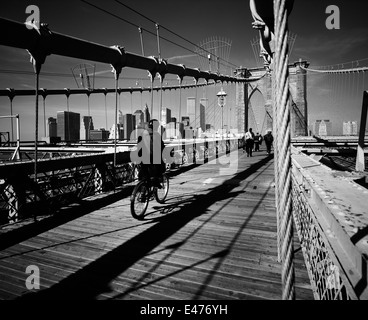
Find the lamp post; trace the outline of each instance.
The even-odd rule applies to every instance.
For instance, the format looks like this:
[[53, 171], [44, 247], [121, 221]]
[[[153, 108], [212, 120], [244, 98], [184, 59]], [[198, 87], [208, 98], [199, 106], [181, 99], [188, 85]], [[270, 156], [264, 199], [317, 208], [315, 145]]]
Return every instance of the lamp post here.
[[218, 106], [221, 107], [222, 111], [221, 130], [222, 134], [223, 134], [223, 107], [224, 107], [226, 103], [226, 99], [227, 93], [221, 87], [221, 91], [217, 93], [218, 101]]

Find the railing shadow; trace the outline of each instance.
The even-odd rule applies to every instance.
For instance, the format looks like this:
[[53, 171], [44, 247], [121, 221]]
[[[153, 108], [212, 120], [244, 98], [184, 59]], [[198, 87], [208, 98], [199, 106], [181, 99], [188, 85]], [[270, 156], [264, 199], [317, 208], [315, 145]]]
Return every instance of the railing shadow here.
[[3, 250], [11, 246], [36, 236], [49, 230], [76, 219], [124, 198], [132, 194], [133, 186], [127, 185], [117, 191], [103, 197], [88, 201], [81, 199], [77, 205], [74, 203], [67, 207], [60, 209], [50, 217], [44, 219], [39, 221], [34, 221], [28, 224], [4, 233], [0, 235], [0, 250]]
[[[121, 188], [117, 189], [117, 191], [111, 194], [105, 195], [101, 198], [93, 200], [86, 201], [82, 199], [78, 200], [78, 203], [72, 203], [68, 206], [57, 209], [56, 212], [51, 215], [46, 212], [48, 208], [45, 208], [45, 217], [41, 220], [43, 213], [37, 213], [38, 220], [34, 220], [30, 217], [28, 223], [23, 221], [23, 225], [19, 227], [13, 227], [12, 230], [4, 232], [0, 235], [0, 250], [3, 250], [11, 246], [66, 223], [83, 216], [93, 211], [130, 196], [133, 190], [134, 186], [130, 185], [125, 185]], [[168, 173], [171, 178], [184, 173], [202, 165], [202, 163], [198, 164], [193, 163], [180, 167], [178, 167]], [[213, 161], [217, 156], [213, 156], [208, 159]]]
[[210, 190], [208, 194], [194, 196], [193, 201], [184, 204], [179, 211], [159, 217], [156, 224], [122, 244], [74, 273], [48, 289], [33, 293], [26, 294], [18, 299], [39, 299], [43, 300], [52, 299], [95, 299], [99, 294], [110, 292], [109, 283], [118, 276], [148, 254], [155, 248], [166, 240], [191, 221], [197, 217], [208, 213], [208, 208], [215, 202], [232, 198], [236, 193], [230, 192], [239, 184], [240, 180], [244, 180], [270, 161], [274, 157], [270, 156], [254, 164], [249, 168], [237, 174], [229, 180], [239, 181], [238, 182], [229, 184], [224, 183]]

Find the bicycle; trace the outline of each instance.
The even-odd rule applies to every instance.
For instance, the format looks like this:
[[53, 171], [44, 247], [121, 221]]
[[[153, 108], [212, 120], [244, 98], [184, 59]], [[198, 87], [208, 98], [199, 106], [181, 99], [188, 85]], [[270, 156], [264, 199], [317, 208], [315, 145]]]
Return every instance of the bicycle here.
[[155, 198], [158, 203], [163, 204], [167, 196], [169, 188], [169, 180], [167, 174], [163, 173], [160, 180], [160, 188], [154, 185], [154, 181], [153, 178], [145, 178], [142, 180], [135, 186], [131, 196], [130, 202], [131, 213], [134, 218], [138, 220], [142, 220], [147, 209], [149, 201], [153, 200]]

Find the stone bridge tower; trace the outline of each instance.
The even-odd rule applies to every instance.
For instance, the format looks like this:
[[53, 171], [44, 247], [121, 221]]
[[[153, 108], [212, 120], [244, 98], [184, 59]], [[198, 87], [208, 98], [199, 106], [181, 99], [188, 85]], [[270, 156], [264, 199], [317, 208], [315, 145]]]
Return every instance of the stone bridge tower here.
[[[236, 76], [240, 77], [255, 78], [263, 76], [260, 80], [246, 83], [238, 83], [236, 86], [236, 106], [237, 126], [238, 132], [246, 132], [249, 127], [249, 106], [253, 95], [258, 92], [263, 96], [265, 103], [264, 107], [266, 116], [266, 128], [273, 128], [273, 106], [272, 83], [272, 77], [271, 73], [265, 74], [266, 68], [255, 68], [251, 69], [241, 68], [236, 70]], [[306, 71], [300, 67], [308, 68], [309, 63], [305, 61], [299, 61], [289, 65], [289, 88], [291, 96], [291, 137], [308, 136], [308, 117], [307, 94], [307, 80]]]

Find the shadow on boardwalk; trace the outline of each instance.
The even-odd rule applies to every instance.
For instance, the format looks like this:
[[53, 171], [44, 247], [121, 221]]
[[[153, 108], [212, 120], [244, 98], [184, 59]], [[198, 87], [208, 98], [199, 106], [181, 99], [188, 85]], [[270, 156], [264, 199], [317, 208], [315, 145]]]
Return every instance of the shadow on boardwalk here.
[[[50, 288], [36, 293], [28, 293], [18, 299], [94, 299], [99, 295], [103, 293], [110, 292], [109, 283], [122, 273], [148, 254], [155, 248], [195, 218], [208, 212], [208, 208], [215, 202], [232, 198], [240, 193], [231, 191], [238, 186], [241, 181], [246, 179], [273, 159], [271, 155], [234, 176], [230, 180], [234, 183], [224, 183], [210, 190], [207, 194], [203, 195], [194, 196], [181, 203], [180, 210], [162, 216], [154, 220], [155, 224], [153, 226], [132, 238], [123, 244], [107, 253], [61, 281]], [[239, 230], [229, 245], [228, 249], [223, 250], [206, 259], [220, 258], [217, 264], [204, 281], [193, 299], [198, 299], [213, 275], [228, 253], [229, 250], [240, 234], [242, 230]], [[122, 297], [142, 285], [137, 280], [137, 284], [115, 298], [124, 298]], [[250, 217], [242, 225], [241, 229], [243, 229]], [[182, 244], [177, 242], [176, 246], [180, 246]]]

